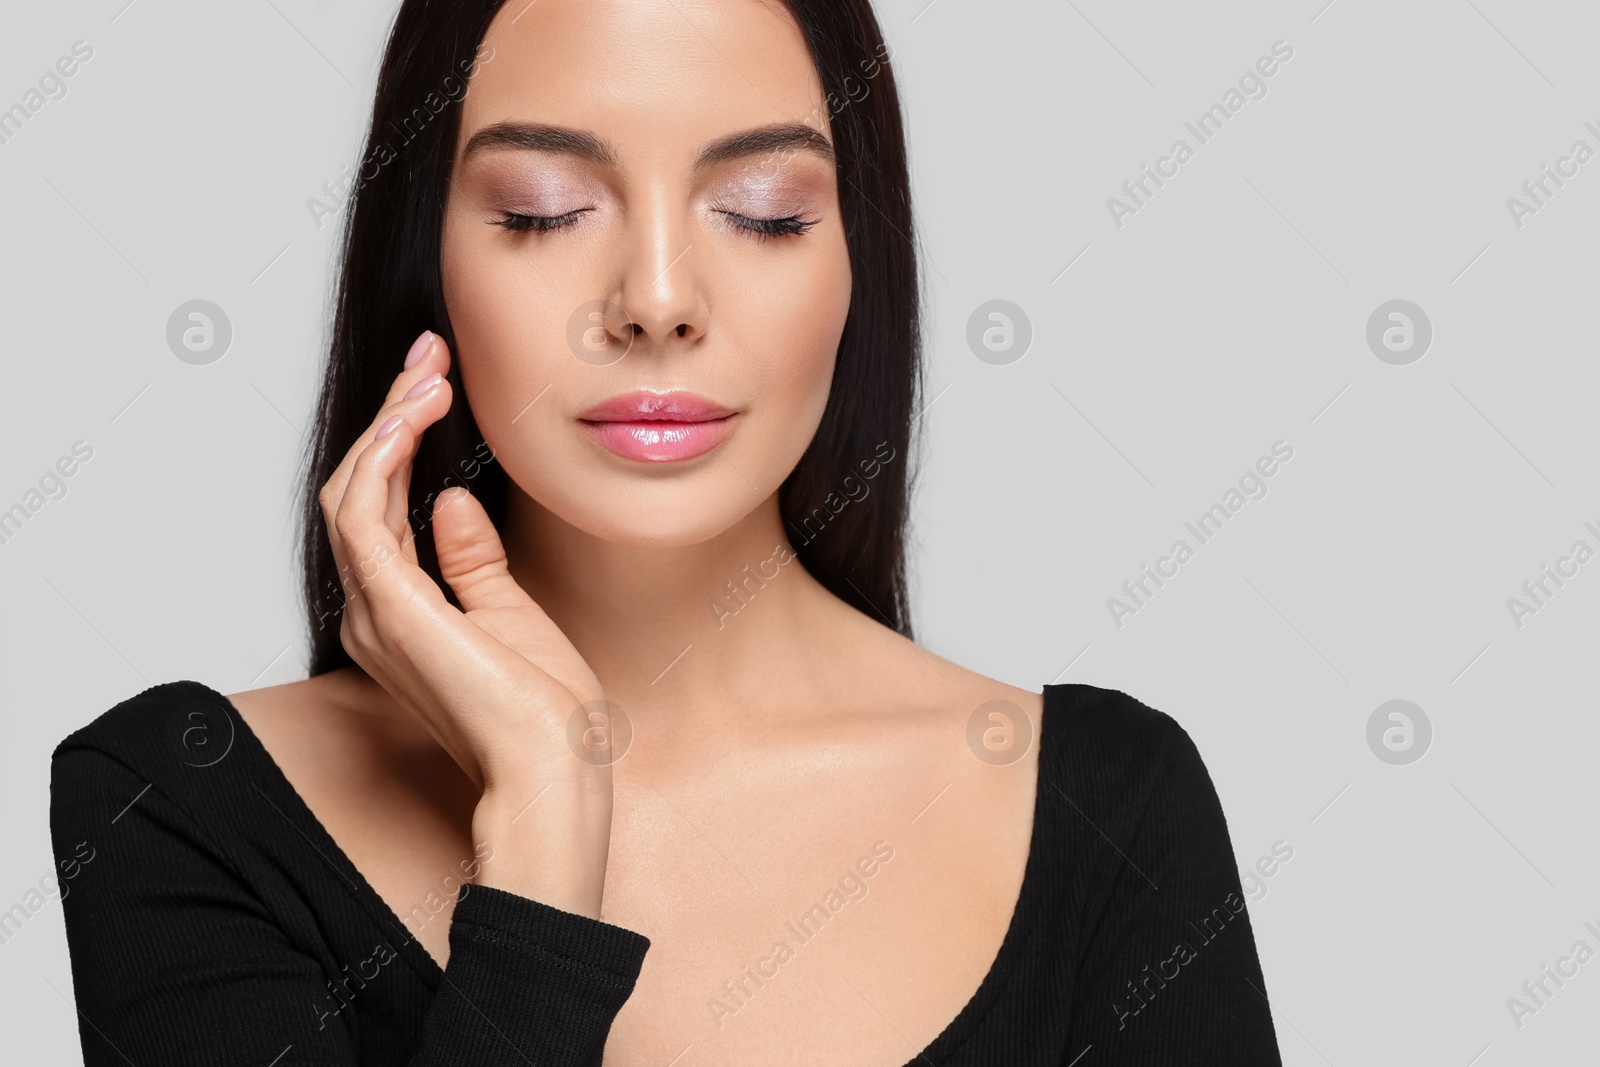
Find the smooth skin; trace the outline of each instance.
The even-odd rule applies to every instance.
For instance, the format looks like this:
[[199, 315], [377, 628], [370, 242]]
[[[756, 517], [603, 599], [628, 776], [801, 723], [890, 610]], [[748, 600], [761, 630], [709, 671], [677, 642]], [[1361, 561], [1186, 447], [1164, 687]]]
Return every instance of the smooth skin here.
[[[789, 543], [776, 491], [812, 439], [825, 405], [851, 290], [834, 168], [824, 152], [791, 147], [694, 166], [702, 147], [753, 129], [803, 122], [831, 144], [829, 110], [799, 31], [781, 6], [750, 0], [546, 0], [503, 7], [464, 104], [441, 259], [459, 363], [436, 334], [395, 355], [397, 374], [385, 403], [321, 492], [334, 553], [351, 579], [340, 634], [358, 667], [229, 697], [330, 834], [441, 967], [447, 962], [450, 906], [464, 869], [479, 882], [638, 931], [653, 941], [640, 978], [607, 1041], [607, 1065], [827, 1064], [899, 1067], [935, 1038], [975, 993], [1009, 926], [1027, 859], [1037, 783], [1037, 745], [1009, 767], [977, 760], [966, 742], [969, 716], [987, 700], [1013, 701], [1039, 730], [1042, 696], [965, 670], [843, 603], [792, 560], [740, 607], [724, 587]], [[417, 442], [451, 405], [466, 402], [512, 482], [508, 516], [498, 531], [465, 489], [440, 493], [432, 522], [443, 574], [463, 611], [418, 567], [405, 507]], [[646, 464], [601, 449], [576, 416], [597, 401], [635, 388], [692, 390], [737, 409], [734, 430], [718, 449], [690, 461]], [[567, 727], [576, 708], [601, 698], [625, 709], [633, 739], [614, 761], [576, 758]], [[506, 143], [464, 153], [476, 132], [512, 122], [586, 131], [611, 150], [608, 161]], [[567, 343], [572, 312], [600, 298], [627, 312], [607, 326], [627, 356], [606, 364], [577, 358]], [[783, 927], [826, 897], [881, 841], [894, 852], [806, 944]], [[744, 223], [792, 217], [811, 223], [800, 232], [756, 234]], [[736, 1000], [725, 989], [763, 961], [764, 982]], [[567, 220], [544, 232], [505, 225], [517, 217]], [[769, 962], [780, 939], [794, 958]]]

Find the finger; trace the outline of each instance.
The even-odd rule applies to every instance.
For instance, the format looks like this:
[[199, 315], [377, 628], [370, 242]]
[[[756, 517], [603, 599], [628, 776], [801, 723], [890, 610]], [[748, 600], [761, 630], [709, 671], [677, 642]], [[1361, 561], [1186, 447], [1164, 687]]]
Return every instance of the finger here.
[[324, 527], [336, 566], [336, 575], [340, 585], [340, 592], [347, 609], [356, 592], [351, 577], [348, 556], [342, 539], [339, 535], [335, 526], [335, 516], [337, 511], [338, 501], [330, 484], [325, 482], [319, 493], [319, 502], [324, 520]]
[[319, 496], [327, 532], [347, 601], [359, 583], [352, 571], [350, 558], [337, 531], [334, 519], [358, 457], [375, 439], [378, 427], [394, 414], [393, 408], [413, 386], [432, 375], [447, 373], [449, 368], [449, 349], [438, 336], [430, 331], [425, 331], [414, 342], [405, 359], [407, 364], [391, 385], [385, 404], [365, 431], [350, 445], [341, 461], [324, 484]]
[[[402, 413], [423, 429], [448, 409], [448, 403], [437, 409], [424, 411], [428, 405], [406, 407], [407, 394], [420, 383], [435, 375], [446, 376], [451, 368], [448, 347], [438, 335], [426, 330], [416, 341], [407, 357], [416, 356], [416, 361], [401, 371], [392, 382], [384, 403], [368, 427], [358, 436], [328, 481], [333, 488], [336, 501], [351, 478], [357, 457], [375, 440], [378, 428], [396, 413]], [[431, 414], [430, 418], [423, 419], [424, 414]]]
[[411, 524], [410, 493], [414, 461], [420, 445], [420, 434], [418, 434], [416, 444], [406, 452], [396, 470], [389, 476], [387, 486], [388, 500], [385, 515], [385, 521], [396, 536], [403, 552], [413, 563], [417, 562], [414, 531]]
[[402, 550], [414, 564], [417, 560], [415, 537], [411, 527], [411, 505], [410, 494], [413, 468], [424, 432], [447, 412], [453, 401], [453, 391], [447, 379], [435, 381], [430, 376], [415, 384], [409, 396], [404, 396], [390, 408], [395, 413], [379, 426], [379, 431], [401, 419], [413, 432], [414, 440], [401, 457], [399, 464], [388, 478], [385, 519]]
[[[364, 452], [380, 442], [376, 434], [404, 426], [411, 432], [402, 436], [393, 471], [385, 465], [382, 487], [364, 486], [367, 495], [380, 501], [379, 513], [390, 534], [393, 545], [414, 565], [418, 560], [409, 521], [409, 488], [412, 464], [420, 441], [420, 433], [444, 415], [452, 401], [449, 383], [434, 374], [413, 385], [411, 396], [405, 396], [387, 409], [392, 413], [376, 427]], [[366, 580], [372, 554], [378, 550], [373, 543], [362, 545], [359, 552], [347, 545], [348, 535], [340, 531], [337, 518], [359, 468], [359, 452], [350, 461], [352, 474], [341, 485], [334, 476], [323, 488], [321, 499], [330, 541], [347, 589], [359, 590]]]
[[399, 520], [399, 536], [402, 552], [411, 563], [420, 564], [416, 546], [418, 528], [413, 526], [413, 512], [405, 509], [409, 502], [409, 491], [412, 461], [408, 460], [400, 471], [390, 478], [391, 510], [395, 508], [395, 502], [399, 501], [402, 514]]
[[[372, 434], [375, 443], [378, 435], [403, 424], [411, 430], [409, 441], [399, 456], [395, 469], [387, 474], [384, 498], [383, 519], [403, 552], [415, 563], [416, 557], [413, 536], [410, 527], [410, 487], [412, 470], [423, 432], [445, 414], [453, 401], [449, 382], [433, 374], [414, 384], [409, 392], [384, 410], [389, 413]], [[347, 479], [343, 491], [348, 494], [350, 483]]]
[[403, 553], [399, 539], [387, 521], [390, 481], [405, 455], [415, 447], [418, 437], [408, 420], [395, 415], [381, 427], [385, 435], [367, 446], [357, 460], [334, 517], [334, 529], [342, 540], [363, 596], [368, 600], [375, 626], [378, 614], [397, 611], [398, 607], [418, 597], [443, 603], [442, 590]]
[[434, 508], [434, 536], [441, 574], [456, 594], [463, 611], [508, 607], [526, 607], [532, 600], [510, 575], [505, 549], [497, 531], [481, 503], [463, 487], [455, 486], [440, 494]]

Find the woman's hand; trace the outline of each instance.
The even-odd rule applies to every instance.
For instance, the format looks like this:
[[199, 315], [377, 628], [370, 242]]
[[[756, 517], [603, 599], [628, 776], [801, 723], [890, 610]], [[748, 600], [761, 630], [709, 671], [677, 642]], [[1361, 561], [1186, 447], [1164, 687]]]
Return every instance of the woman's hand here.
[[[569, 740], [569, 724], [583, 706], [603, 699], [602, 686], [576, 649], [510, 575], [504, 546], [481, 504], [459, 486], [439, 494], [432, 518], [440, 570], [462, 606], [458, 611], [418, 563], [409, 518], [409, 482], [421, 433], [446, 413], [452, 401], [448, 347], [430, 331], [416, 340], [380, 411], [321, 489], [320, 501], [346, 593], [340, 640], [353, 659], [402, 705], [416, 714], [483, 793], [473, 819], [473, 840], [495, 844], [495, 860], [478, 880], [579, 913], [598, 916], [610, 830], [611, 780], [608, 753], [589, 753], [582, 759]], [[602, 735], [584, 731], [585, 745]]]

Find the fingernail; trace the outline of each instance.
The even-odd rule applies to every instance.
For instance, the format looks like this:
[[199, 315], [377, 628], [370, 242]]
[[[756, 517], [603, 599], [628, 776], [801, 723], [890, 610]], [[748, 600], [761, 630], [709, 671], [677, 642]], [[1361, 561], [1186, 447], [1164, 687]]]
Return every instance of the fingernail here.
[[382, 439], [391, 433], [398, 425], [402, 420], [402, 416], [396, 415], [391, 417], [380, 426], [375, 435], [375, 440]]
[[410, 368], [418, 362], [426, 351], [434, 335], [431, 331], [424, 331], [414, 342], [407, 354], [404, 366]]
[[404, 395], [403, 399], [409, 399], [421, 394], [437, 383], [442, 379], [442, 375], [437, 372], [418, 382]]

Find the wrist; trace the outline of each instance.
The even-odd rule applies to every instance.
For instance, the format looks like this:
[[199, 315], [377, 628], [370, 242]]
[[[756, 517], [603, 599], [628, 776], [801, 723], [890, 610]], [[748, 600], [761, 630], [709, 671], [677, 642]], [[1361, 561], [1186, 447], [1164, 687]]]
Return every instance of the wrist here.
[[503, 782], [485, 791], [472, 815], [472, 835], [476, 851], [485, 856], [475, 882], [540, 901], [577, 914], [599, 918], [609, 848], [611, 805], [609, 781], [603, 791], [590, 782], [544, 781]]

